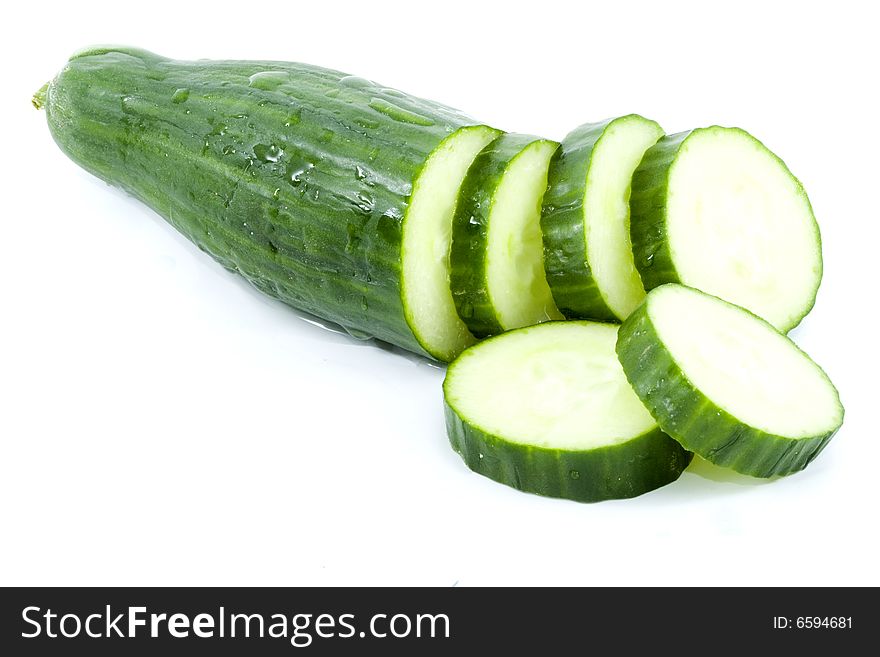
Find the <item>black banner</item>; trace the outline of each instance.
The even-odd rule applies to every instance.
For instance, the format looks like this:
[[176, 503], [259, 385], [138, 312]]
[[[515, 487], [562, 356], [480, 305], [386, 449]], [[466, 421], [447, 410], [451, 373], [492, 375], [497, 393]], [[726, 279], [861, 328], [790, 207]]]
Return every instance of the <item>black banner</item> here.
[[31, 588], [0, 591], [0, 653], [7, 655], [101, 655], [157, 654], [162, 655], [274, 655], [311, 654], [447, 655], [467, 648], [511, 651], [515, 654], [541, 654], [561, 648], [584, 654], [607, 647], [626, 654], [638, 649], [671, 650], [687, 654], [737, 650], [786, 650], [799, 648], [845, 650], [870, 644], [878, 613], [871, 589], [572, 588], [568, 589], [524, 588], [495, 589], [255, 588]]

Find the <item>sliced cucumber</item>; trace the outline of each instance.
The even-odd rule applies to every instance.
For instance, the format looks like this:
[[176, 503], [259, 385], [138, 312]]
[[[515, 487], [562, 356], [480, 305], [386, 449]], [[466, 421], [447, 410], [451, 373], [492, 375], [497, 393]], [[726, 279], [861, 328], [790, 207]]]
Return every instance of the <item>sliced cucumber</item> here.
[[466, 347], [476, 341], [458, 315], [449, 286], [449, 258], [452, 236], [452, 223], [460, 187], [471, 164], [483, 147], [499, 135], [500, 131], [484, 126], [468, 126], [460, 129], [451, 135], [431, 154], [417, 178], [403, 224], [401, 253], [402, 265], [401, 293], [406, 319], [419, 344], [432, 356], [442, 361], [451, 361]]
[[631, 177], [644, 154], [664, 133], [657, 123], [637, 115], [628, 115], [599, 123], [582, 125], [565, 137], [559, 155], [551, 165], [549, 187], [545, 196], [542, 222], [547, 276], [556, 304], [566, 316], [606, 320], [625, 319], [646, 295], [633, 259], [629, 228], [629, 201]]
[[631, 235], [635, 261], [646, 289], [672, 282], [694, 287], [742, 306], [762, 317], [784, 332], [794, 328], [813, 306], [822, 275], [821, 245], [818, 227], [804, 189], [782, 161], [751, 135], [740, 129], [715, 126], [664, 137], [646, 153], [633, 178], [631, 202]]
[[544, 272], [540, 222], [542, 197], [547, 187], [547, 173], [550, 160], [559, 143], [528, 135], [504, 134], [485, 147], [471, 165], [462, 187], [454, 220], [450, 267], [450, 285], [458, 314], [475, 336], [482, 337], [552, 319], [563, 319], [553, 301]]
[[629, 386], [614, 352], [617, 326], [584, 321], [546, 323], [505, 333], [470, 348], [449, 366], [444, 384], [446, 419], [450, 442], [471, 469], [494, 480], [528, 492], [583, 501], [633, 497], [676, 480], [692, 456], [662, 432]]
[[449, 359], [473, 338], [457, 317], [448, 287], [448, 255], [452, 214], [462, 178], [475, 155], [498, 133], [444, 106], [344, 73], [300, 63], [269, 61], [185, 61], [168, 59], [137, 48], [94, 47], [75, 54], [55, 79], [38, 91], [34, 104], [44, 108], [52, 135], [65, 153], [86, 170], [142, 200], [228, 270], [238, 272], [265, 294], [344, 328], [354, 336], [378, 338], [419, 354]]
[[632, 387], [665, 432], [693, 452], [714, 463], [747, 475], [768, 477], [802, 470], [825, 446], [843, 422], [844, 412], [837, 391], [825, 373], [786, 336], [776, 331], [770, 324], [742, 308], [691, 288], [672, 284], [659, 287], [648, 294], [647, 299], [621, 326], [616, 350]]

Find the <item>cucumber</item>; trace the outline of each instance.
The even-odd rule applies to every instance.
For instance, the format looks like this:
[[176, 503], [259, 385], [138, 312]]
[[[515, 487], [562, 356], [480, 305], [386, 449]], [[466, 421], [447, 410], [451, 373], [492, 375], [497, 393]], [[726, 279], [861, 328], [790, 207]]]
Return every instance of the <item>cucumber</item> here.
[[371, 336], [440, 360], [449, 360], [474, 339], [457, 316], [448, 286], [448, 257], [452, 217], [461, 181], [476, 154], [500, 133], [449, 108], [353, 76], [305, 64], [250, 61], [176, 61], [137, 49], [108, 47], [85, 50], [73, 56], [58, 76], [35, 95], [34, 104], [45, 108], [51, 133], [62, 150], [83, 168], [139, 198], [225, 267], [241, 274], [258, 289], [297, 308], [339, 324], [358, 336]]
[[633, 497], [675, 481], [689, 462], [692, 455], [658, 429], [657, 424], [629, 386], [614, 351], [618, 326], [586, 321], [549, 322], [500, 334], [468, 349], [449, 366], [443, 385], [447, 428], [451, 444], [471, 470], [517, 489], [543, 495], [587, 502]]
[[548, 191], [545, 195], [542, 220], [547, 276], [556, 304], [566, 317], [613, 321], [625, 319], [644, 298], [645, 293], [633, 259], [629, 230], [629, 202], [631, 178], [644, 153], [663, 135], [663, 129], [655, 122], [634, 114], [578, 127], [567, 135], [558, 156], [551, 165]]
[[626, 376], [663, 431], [701, 457], [744, 474], [760, 477], [788, 474], [803, 469], [824, 448], [842, 424], [844, 413], [837, 390], [823, 371], [786, 336], [752, 313], [718, 298], [681, 285], [667, 284], [650, 291], [646, 300], [621, 326], [616, 349]]
[[783, 162], [760, 142], [743, 130], [715, 126], [664, 137], [646, 153], [632, 179], [631, 212], [631, 236], [635, 261], [646, 290], [665, 283], [679, 283], [702, 290], [750, 310], [785, 332], [797, 325], [813, 306], [823, 272], [820, 233], [808, 198], [802, 186]]
[[450, 259], [450, 286], [458, 314], [475, 336], [482, 337], [552, 319], [563, 319], [553, 301], [544, 273], [540, 222], [542, 197], [547, 187], [547, 172], [550, 159], [558, 147], [558, 143], [528, 135], [506, 134], [497, 138], [484, 148], [472, 163], [462, 186], [455, 214]]

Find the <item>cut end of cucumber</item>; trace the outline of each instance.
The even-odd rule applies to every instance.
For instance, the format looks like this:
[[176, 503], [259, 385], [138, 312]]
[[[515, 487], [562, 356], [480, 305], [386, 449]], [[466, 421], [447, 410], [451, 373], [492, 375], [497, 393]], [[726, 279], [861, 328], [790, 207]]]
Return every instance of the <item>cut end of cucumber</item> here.
[[402, 265], [401, 294], [408, 324], [422, 347], [432, 356], [442, 361], [449, 361], [476, 340], [458, 316], [449, 285], [449, 257], [453, 216], [460, 186], [471, 163], [482, 148], [498, 135], [500, 131], [484, 126], [470, 126], [459, 129], [444, 140], [428, 159], [414, 184], [413, 191], [404, 220], [401, 251]]
[[512, 332], [486, 341], [467, 351], [450, 367], [444, 387], [447, 403], [473, 425], [490, 434], [503, 436], [511, 442], [550, 449], [589, 450], [629, 440], [655, 428], [656, 423], [631, 388], [614, 353], [617, 330], [615, 325], [587, 322], [559, 322]]
[[783, 162], [760, 142], [741, 129], [716, 127], [693, 130], [683, 142], [669, 173], [667, 204], [667, 228], [670, 254], [681, 283], [706, 291], [750, 310], [783, 331], [793, 328], [812, 307], [822, 274], [821, 244], [817, 225], [805, 191]]
[[544, 272], [542, 236], [540, 226], [541, 204], [547, 185], [547, 176], [550, 159], [558, 147], [558, 143], [546, 140], [536, 140], [527, 146], [510, 162], [492, 200], [487, 245], [487, 288], [500, 325], [505, 330], [528, 326], [549, 320], [563, 318], [556, 307]]
[[629, 224], [631, 179], [645, 152], [663, 136], [664, 132], [657, 123], [637, 115], [629, 115], [610, 121], [593, 148], [584, 194], [584, 226], [587, 259], [601, 295], [609, 309], [620, 319], [625, 319], [645, 297], [645, 291], [633, 258]]
[[727, 302], [680, 285], [666, 285], [655, 289], [648, 298], [647, 311], [659, 339], [691, 384], [723, 411], [747, 425], [768, 434], [791, 439], [804, 439], [835, 431], [843, 421], [843, 411], [836, 389], [822, 370], [788, 338], [757, 317]]

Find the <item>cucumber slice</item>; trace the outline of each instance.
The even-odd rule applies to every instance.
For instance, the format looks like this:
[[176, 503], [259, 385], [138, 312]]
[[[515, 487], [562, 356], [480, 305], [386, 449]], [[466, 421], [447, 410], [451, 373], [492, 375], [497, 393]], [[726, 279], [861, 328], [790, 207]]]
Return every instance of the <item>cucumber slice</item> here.
[[822, 450], [842, 424], [844, 412], [838, 393], [826, 374], [788, 338], [752, 313], [718, 298], [681, 285], [670, 284], [656, 288], [621, 327], [616, 348], [627, 378], [662, 429], [685, 447], [711, 462], [757, 478], [786, 474], [803, 469]]
[[561, 152], [551, 165], [549, 186], [544, 202], [542, 224], [547, 275], [556, 304], [566, 316], [606, 320], [624, 320], [646, 295], [633, 259], [629, 228], [629, 200], [632, 175], [646, 151], [664, 134], [657, 123], [636, 114], [578, 127], [563, 139]]
[[822, 258], [819, 231], [805, 190], [781, 160], [751, 135], [740, 129], [715, 126], [664, 137], [646, 153], [633, 178], [631, 202], [631, 234], [635, 261], [646, 289], [672, 282], [694, 287], [748, 309], [785, 332], [797, 325], [813, 306], [822, 275]]
[[586, 502], [633, 497], [676, 480], [692, 456], [662, 432], [629, 386], [614, 352], [618, 326], [586, 321], [552, 322], [508, 332], [485, 341], [469, 349], [450, 365], [444, 383], [446, 421], [450, 442], [470, 469], [494, 480], [528, 492]]
[[471, 165], [462, 187], [455, 215], [450, 260], [450, 285], [458, 314], [475, 336], [482, 337], [552, 319], [563, 319], [554, 303], [544, 272], [540, 222], [542, 197], [547, 187], [547, 173], [550, 159], [560, 144], [528, 135], [504, 134], [484, 148]]
[[452, 223], [459, 191], [468, 170], [477, 154], [501, 132], [485, 126], [463, 127], [451, 135], [431, 154], [417, 178], [403, 224], [401, 254], [402, 263], [401, 292], [406, 320], [419, 343], [430, 355], [442, 361], [451, 361], [466, 347], [476, 341], [458, 315], [449, 286], [449, 258], [452, 236]]

